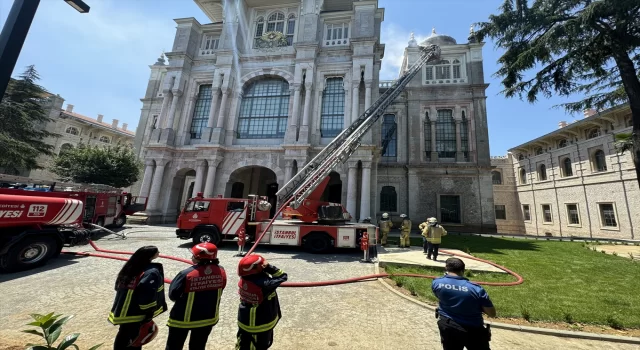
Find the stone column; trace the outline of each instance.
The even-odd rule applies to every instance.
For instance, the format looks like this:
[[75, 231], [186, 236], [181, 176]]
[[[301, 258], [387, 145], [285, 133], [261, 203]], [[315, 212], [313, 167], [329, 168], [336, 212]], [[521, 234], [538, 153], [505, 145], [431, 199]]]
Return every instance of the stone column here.
[[348, 177], [347, 206], [347, 210], [351, 215], [355, 221], [356, 214], [357, 186], [357, 161], [348, 161]]
[[307, 83], [306, 85], [305, 83], [305, 90], [304, 109], [302, 125], [303, 126], [308, 126], [309, 124], [309, 120], [311, 104], [312, 90], [312, 85], [311, 83]]
[[289, 160], [286, 160], [285, 163], [285, 171], [284, 182], [285, 184], [289, 182], [291, 179], [293, 175], [293, 161]]
[[154, 166], [154, 161], [149, 159], [145, 161], [145, 166], [146, 166], [142, 183], [139, 195], [141, 197], [148, 197], [152, 181]]
[[173, 93], [173, 98], [169, 112], [168, 118], [167, 119], [166, 128], [171, 129], [173, 129], [173, 127], [177, 105], [179, 101], [182, 94], [179, 90], [174, 90]]
[[159, 207], [160, 203], [159, 202], [160, 195], [162, 188], [162, 182], [166, 165], [166, 161], [160, 160], [156, 162], [156, 168], [148, 198], [147, 211], [156, 211]]
[[360, 215], [360, 220], [371, 216], [370, 204], [371, 178], [371, 162], [362, 162], [362, 181], [361, 192]]
[[353, 82], [354, 86], [352, 91], [352, 114], [351, 123], [355, 122], [359, 116], [359, 82]]
[[301, 88], [299, 84], [295, 84], [294, 87], [294, 93], [293, 106], [292, 117], [289, 125], [295, 128], [298, 124], [299, 112], [300, 108]]
[[196, 196], [198, 192], [202, 192], [202, 189], [204, 177], [204, 172], [205, 166], [204, 161], [199, 161], [197, 162], [196, 175], [193, 190], [190, 197], [194, 197]]
[[215, 112], [217, 107], [219, 94], [218, 95], [218, 91], [219, 87], [212, 87], [212, 96], [211, 107], [209, 113], [207, 128], [213, 128], [215, 124]]
[[225, 124], [225, 113], [227, 101], [228, 97], [229, 89], [224, 89], [222, 92], [222, 96], [221, 100], [220, 109], [218, 116], [217, 124], [217, 128], [223, 129]]
[[464, 161], [464, 158], [462, 150], [461, 137], [461, 120], [457, 119], [455, 120], [456, 140], [456, 162], [460, 162]]
[[219, 166], [220, 160], [208, 160], [208, 169], [205, 186], [204, 193], [205, 198], [212, 198], [214, 195], [213, 191], [214, 189], [215, 177], [218, 164]]
[[371, 81], [367, 81], [366, 83], [365, 81], [365, 89], [366, 87], [365, 94], [365, 110], [366, 110], [371, 106], [372, 90], [372, 83]]
[[170, 90], [168, 91], [163, 91], [164, 96], [160, 114], [158, 119], [159, 119], [157, 123], [157, 128], [162, 129], [164, 125], [168, 111], [169, 104], [171, 99], [171, 94]]

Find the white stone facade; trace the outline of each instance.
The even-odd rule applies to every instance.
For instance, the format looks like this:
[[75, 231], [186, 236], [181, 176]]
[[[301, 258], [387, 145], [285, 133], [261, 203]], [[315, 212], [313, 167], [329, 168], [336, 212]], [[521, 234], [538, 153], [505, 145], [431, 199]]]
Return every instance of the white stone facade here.
[[[195, 1], [214, 23], [202, 25], [192, 18], [177, 19], [177, 33], [167, 66], [162, 58], [153, 65], [136, 137], [135, 146], [146, 165], [144, 178], [139, 185], [140, 195], [149, 197], [148, 213], [158, 221], [173, 222], [184, 200], [195, 193], [238, 197], [253, 194], [268, 195], [273, 201], [274, 193], [340, 132], [366, 110], [391, 83], [378, 80], [385, 47], [379, 40], [384, 11], [376, 1], [330, 1], [304, 0], [294, 3], [283, 1]], [[440, 217], [444, 206], [461, 230], [495, 230], [487, 130], [481, 43], [456, 44], [452, 38], [434, 34], [429, 40], [442, 46], [443, 56], [451, 60], [445, 65], [429, 67], [433, 79], [428, 79], [427, 68], [413, 80], [389, 111], [389, 118], [382, 117], [348, 161], [336, 169], [325, 193], [326, 200], [342, 203], [356, 220], [379, 216], [385, 210], [396, 219], [405, 212], [417, 223], [431, 216]], [[432, 111], [433, 135], [439, 109], [448, 111], [444, 134], [449, 138], [448, 147], [429, 134], [434, 143], [433, 152], [425, 148], [425, 117]], [[386, 155], [380, 156], [381, 133], [395, 122], [396, 132]], [[405, 69], [419, 57], [416, 41], [411, 39], [405, 52]], [[441, 147], [446, 156], [439, 158], [436, 149]]]
[[558, 130], [511, 149], [506, 161], [494, 159], [492, 163], [507, 181], [504, 185], [494, 185], [495, 205], [507, 204], [507, 220], [496, 220], [499, 232], [519, 233], [542, 236], [638, 239], [638, 234], [634, 228], [640, 227], [640, 192], [631, 153], [617, 154], [614, 148], [615, 133], [631, 133], [631, 113], [628, 106], [620, 106], [603, 112], [586, 111], [585, 118], [570, 124], [561, 121]]

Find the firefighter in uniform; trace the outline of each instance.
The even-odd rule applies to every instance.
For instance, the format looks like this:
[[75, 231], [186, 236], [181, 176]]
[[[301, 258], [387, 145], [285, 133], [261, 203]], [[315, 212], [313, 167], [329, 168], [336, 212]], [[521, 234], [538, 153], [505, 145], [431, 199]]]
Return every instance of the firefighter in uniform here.
[[379, 223], [379, 227], [381, 232], [381, 245], [386, 247], [387, 243], [387, 238], [391, 228], [393, 227], [393, 223], [392, 222], [389, 218], [389, 214], [387, 213], [383, 213], [381, 219]]
[[241, 259], [238, 267], [240, 303], [238, 313], [238, 328], [236, 350], [264, 350], [269, 349], [273, 342], [273, 330], [281, 318], [281, 312], [276, 288], [288, 278], [286, 273], [274, 266], [267, 263], [262, 256], [254, 254]]
[[427, 252], [427, 259], [431, 259], [432, 255], [434, 261], [437, 261], [438, 252], [441, 241], [441, 237], [447, 235], [447, 231], [443, 227], [437, 223], [437, 219], [432, 217], [428, 219], [426, 225], [421, 224], [423, 238], [424, 236], [426, 240]]
[[194, 265], [180, 272], [172, 281], [169, 288], [169, 298], [176, 303], [171, 310], [168, 322], [169, 333], [165, 350], [182, 350], [188, 334], [191, 332], [189, 343], [189, 350], [204, 350], [210, 333], [214, 325], [218, 324], [220, 300], [227, 281], [226, 271], [219, 264], [217, 257], [217, 247], [212, 243], [201, 243], [192, 247], [192, 260]]
[[432, 280], [432, 291], [439, 300], [439, 304], [436, 310], [436, 316], [442, 344], [444, 350], [461, 350], [465, 347], [472, 350], [490, 350], [489, 344], [491, 336], [490, 326], [484, 327], [483, 313], [491, 317], [496, 317], [496, 311], [486, 291], [480, 286], [463, 277], [465, 268], [464, 262], [457, 258], [448, 258], [445, 267], [446, 273], [443, 277]]
[[406, 214], [401, 214], [400, 216], [403, 220], [401, 226], [401, 232], [399, 248], [409, 248], [410, 246], [410, 232], [412, 224], [410, 219], [409, 218]]
[[160, 255], [158, 248], [154, 246], [145, 246], [138, 249], [125, 264], [119, 273], [115, 285], [116, 295], [108, 320], [111, 324], [120, 326], [114, 341], [114, 350], [134, 350], [143, 348], [133, 344], [139, 337], [144, 326], [150, 324], [153, 318], [167, 310], [164, 292], [164, 274], [162, 264], [151, 262]]

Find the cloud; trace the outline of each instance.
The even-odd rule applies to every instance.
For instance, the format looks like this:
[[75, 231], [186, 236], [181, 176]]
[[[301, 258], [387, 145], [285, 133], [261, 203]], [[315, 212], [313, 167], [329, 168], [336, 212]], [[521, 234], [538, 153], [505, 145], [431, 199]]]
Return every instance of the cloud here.
[[[410, 38], [411, 32], [393, 23], [389, 23], [385, 22], [382, 27], [381, 34], [381, 43], [385, 44], [385, 53], [382, 64], [380, 75], [380, 80], [390, 80], [397, 79], [404, 55], [404, 51], [408, 44]], [[427, 36], [420, 36], [416, 35], [415, 38], [418, 43], [424, 40]]]

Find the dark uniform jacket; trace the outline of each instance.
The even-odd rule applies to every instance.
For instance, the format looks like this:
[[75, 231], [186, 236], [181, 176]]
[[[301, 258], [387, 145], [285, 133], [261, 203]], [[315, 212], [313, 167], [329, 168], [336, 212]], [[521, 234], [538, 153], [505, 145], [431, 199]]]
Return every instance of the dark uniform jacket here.
[[158, 263], [150, 263], [145, 269], [141, 275], [137, 277], [126, 286], [120, 286], [117, 288], [116, 295], [108, 320], [112, 324], [117, 325], [121, 324], [141, 322], [147, 319], [151, 319], [167, 310], [167, 306], [164, 293], [164, 274], [162, 265]]
[[241, 278], [238, 284], [241, 302], [239, 307], [238, 316], [238, 325], [240, 329], [250, 333], [260, 333], [268, 331], [274, 328], [277, 324], [281, 317], [281, 312], [276, 289], [279, 285], [287, 280], [287, 274], [273, 265], [269, 265], [262, 273], [246, 276]]
[[222, 294], [227, 282], [226, 272], [221, 266], [210, 264], [208, 265], [194, 265], [182, 271], [174, 278], [169, 287], [169, 298], [175, 303], [171, 311], [167, 325], [171, 327], [191, 329], [214, 325], [218, 323], [219, 317], [219, 307]]

